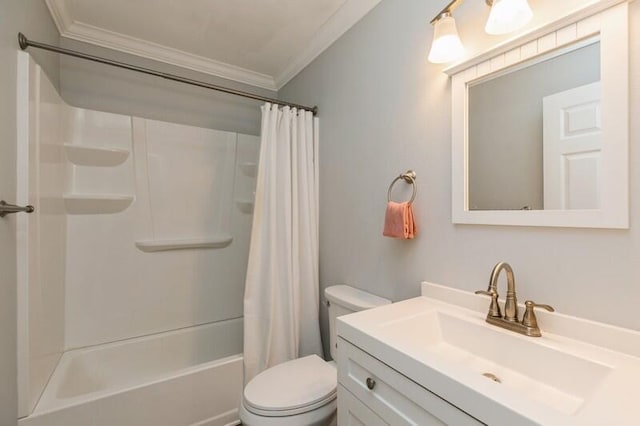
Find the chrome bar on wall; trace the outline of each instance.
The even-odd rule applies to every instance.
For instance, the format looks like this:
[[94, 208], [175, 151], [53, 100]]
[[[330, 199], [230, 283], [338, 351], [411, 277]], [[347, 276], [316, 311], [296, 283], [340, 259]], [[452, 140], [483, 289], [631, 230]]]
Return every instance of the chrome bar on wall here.
[[3, 200], [0, 200], [0, 218], [4, 217], [8, 214], [12, 214], [21, 212], [30, 213], [34, 212], [35, 208], [31, 205], [21, 206], [10, 204]]
[[283, 101], [250, 93], [183, 77], [146, 68], [76, 51], [30, 40], [22, 33], [18, 33], [18, 39], [19, 45], [22, 50], [32, 47], [87, 60], [142, 73], [174, 81], [243, 97], [284, 106], [310, 111], [315, 115], [319, 112], [317, 106], [311, 107]]

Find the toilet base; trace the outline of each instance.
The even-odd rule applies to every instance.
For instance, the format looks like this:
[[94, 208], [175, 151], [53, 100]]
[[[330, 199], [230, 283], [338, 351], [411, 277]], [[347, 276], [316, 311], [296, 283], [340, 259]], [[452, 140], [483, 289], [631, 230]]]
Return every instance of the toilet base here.
[[241, 404], [239, 413], [243, 426], [337, 426], [337, 399], [335, 399], [327, 404], [314, 410], [296, 415], [279, 417], [272, 417], [256, 415], [245, 408], [244, 401]]

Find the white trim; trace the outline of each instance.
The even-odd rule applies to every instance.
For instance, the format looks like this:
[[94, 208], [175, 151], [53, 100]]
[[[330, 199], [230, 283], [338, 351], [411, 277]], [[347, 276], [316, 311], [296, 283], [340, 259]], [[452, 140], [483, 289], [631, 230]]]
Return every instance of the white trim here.
[[[30, 363], [29, 324], [29, 224], [27, 215], [16, 215], [16, 252], [17, 314], [17, 380], [18, 402], [18, 418], [30, 415], [33, 409], [30, 405]], [[17, 54], [16, 113], [17, 144], [16, 155], [16, 204], [21, 205], [29, 205], [29, 143], [30, 113], [30, 95], [39, 96], [36, 89], [36, 94], [30, 94], [30, 54], [20, 51]], [[38, 70], [39, 66], [34, 64], [37, 78], [39, 78]], [[33, 103], [36, 107], [40, 104], [36, 99]]]
[[[618, 5], [577, 21], [562, 19], [554, 24], [555, 29], [546, 34], [537, 33], [537, 38], [531, 41], [529, 37], [525, 37], [505, 50], [492, 50], [493, 56], [481, 56], [482, 61], [469, 62], [474, 64], [452, 76], [452, 223], [469, 224], [608, 228], [628, 229], [629, 225], [629, 127], [628, 86], [629, 82], [628, 23], [628, 3]], [[602, 90], [605, 95], [602, 99], [603, 140], [607, 141], [602, 152], [602, 182], [601, 209], [595, 210], [477, 211], [468, 210], [468, 87], [469, 83], [527, 62], [532, 58], [542, 56], [598, 34], [600, 35], [601, 51], [600, 65]]]
[[382, 0], [347, 0], [319, 29], [303, 50], [291, 60], [283, 70], [275, 75], [275, 84], [278, 90], [279, 90], [315, 59], [353, 26], [378, 4]]
[[62, 37], [75, 40], [158, 61], [250, 85], [274, 91], [281, 88], [378, 4], [382, 0], [348, 0], [321, 26], [301, 52], [293, 57], [282, 69], [273, 76], [229, 64], [116, 32], [111, 31], [74, 20], [66, 5], [65, 0], [45, 0], [54, 21]]

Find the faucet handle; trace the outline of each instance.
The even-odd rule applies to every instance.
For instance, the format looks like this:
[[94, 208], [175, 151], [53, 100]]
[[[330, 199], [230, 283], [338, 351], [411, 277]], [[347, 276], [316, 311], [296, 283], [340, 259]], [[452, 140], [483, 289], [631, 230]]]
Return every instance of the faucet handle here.
[[545, 304], [538, 304], [532, 301], [528, 300], [525, 303], [525, 312], [522, 320], [522, 324], [528, 327], [534, 328], [538, 328], [537, 319], [535, 315], [534, 308], [542, 308], [550, 312], [554, 312], [556, 310], [552, 306]]
[[499, 305], [498, 300], [498, 293], [493, 290], [488, 291], [484, 290], [478, 290], [474, 292], [477, 294], [486, 295], [491, 297], [491, 302], [488, 315], [490, 317], [498, 318], [502, 318], [502, 316]]

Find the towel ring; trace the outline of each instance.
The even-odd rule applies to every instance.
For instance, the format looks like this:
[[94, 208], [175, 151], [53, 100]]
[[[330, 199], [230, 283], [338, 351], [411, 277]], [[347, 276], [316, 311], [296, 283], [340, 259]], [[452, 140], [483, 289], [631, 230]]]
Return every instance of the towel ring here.
[[409, 169], [408, 171], [396, 177], [391, 183], [388, 190], [388, 202], [392, 201], [391, 200], [391, 195], [392, 189], [395, 183], [401, 179], [402, 179], [407, 183], [413, 185], [413, 190], [412, 195], [408, 203], [412, 204], [417, 194], [417, 186], [416, 181], [417, 177], [415, 171]]

